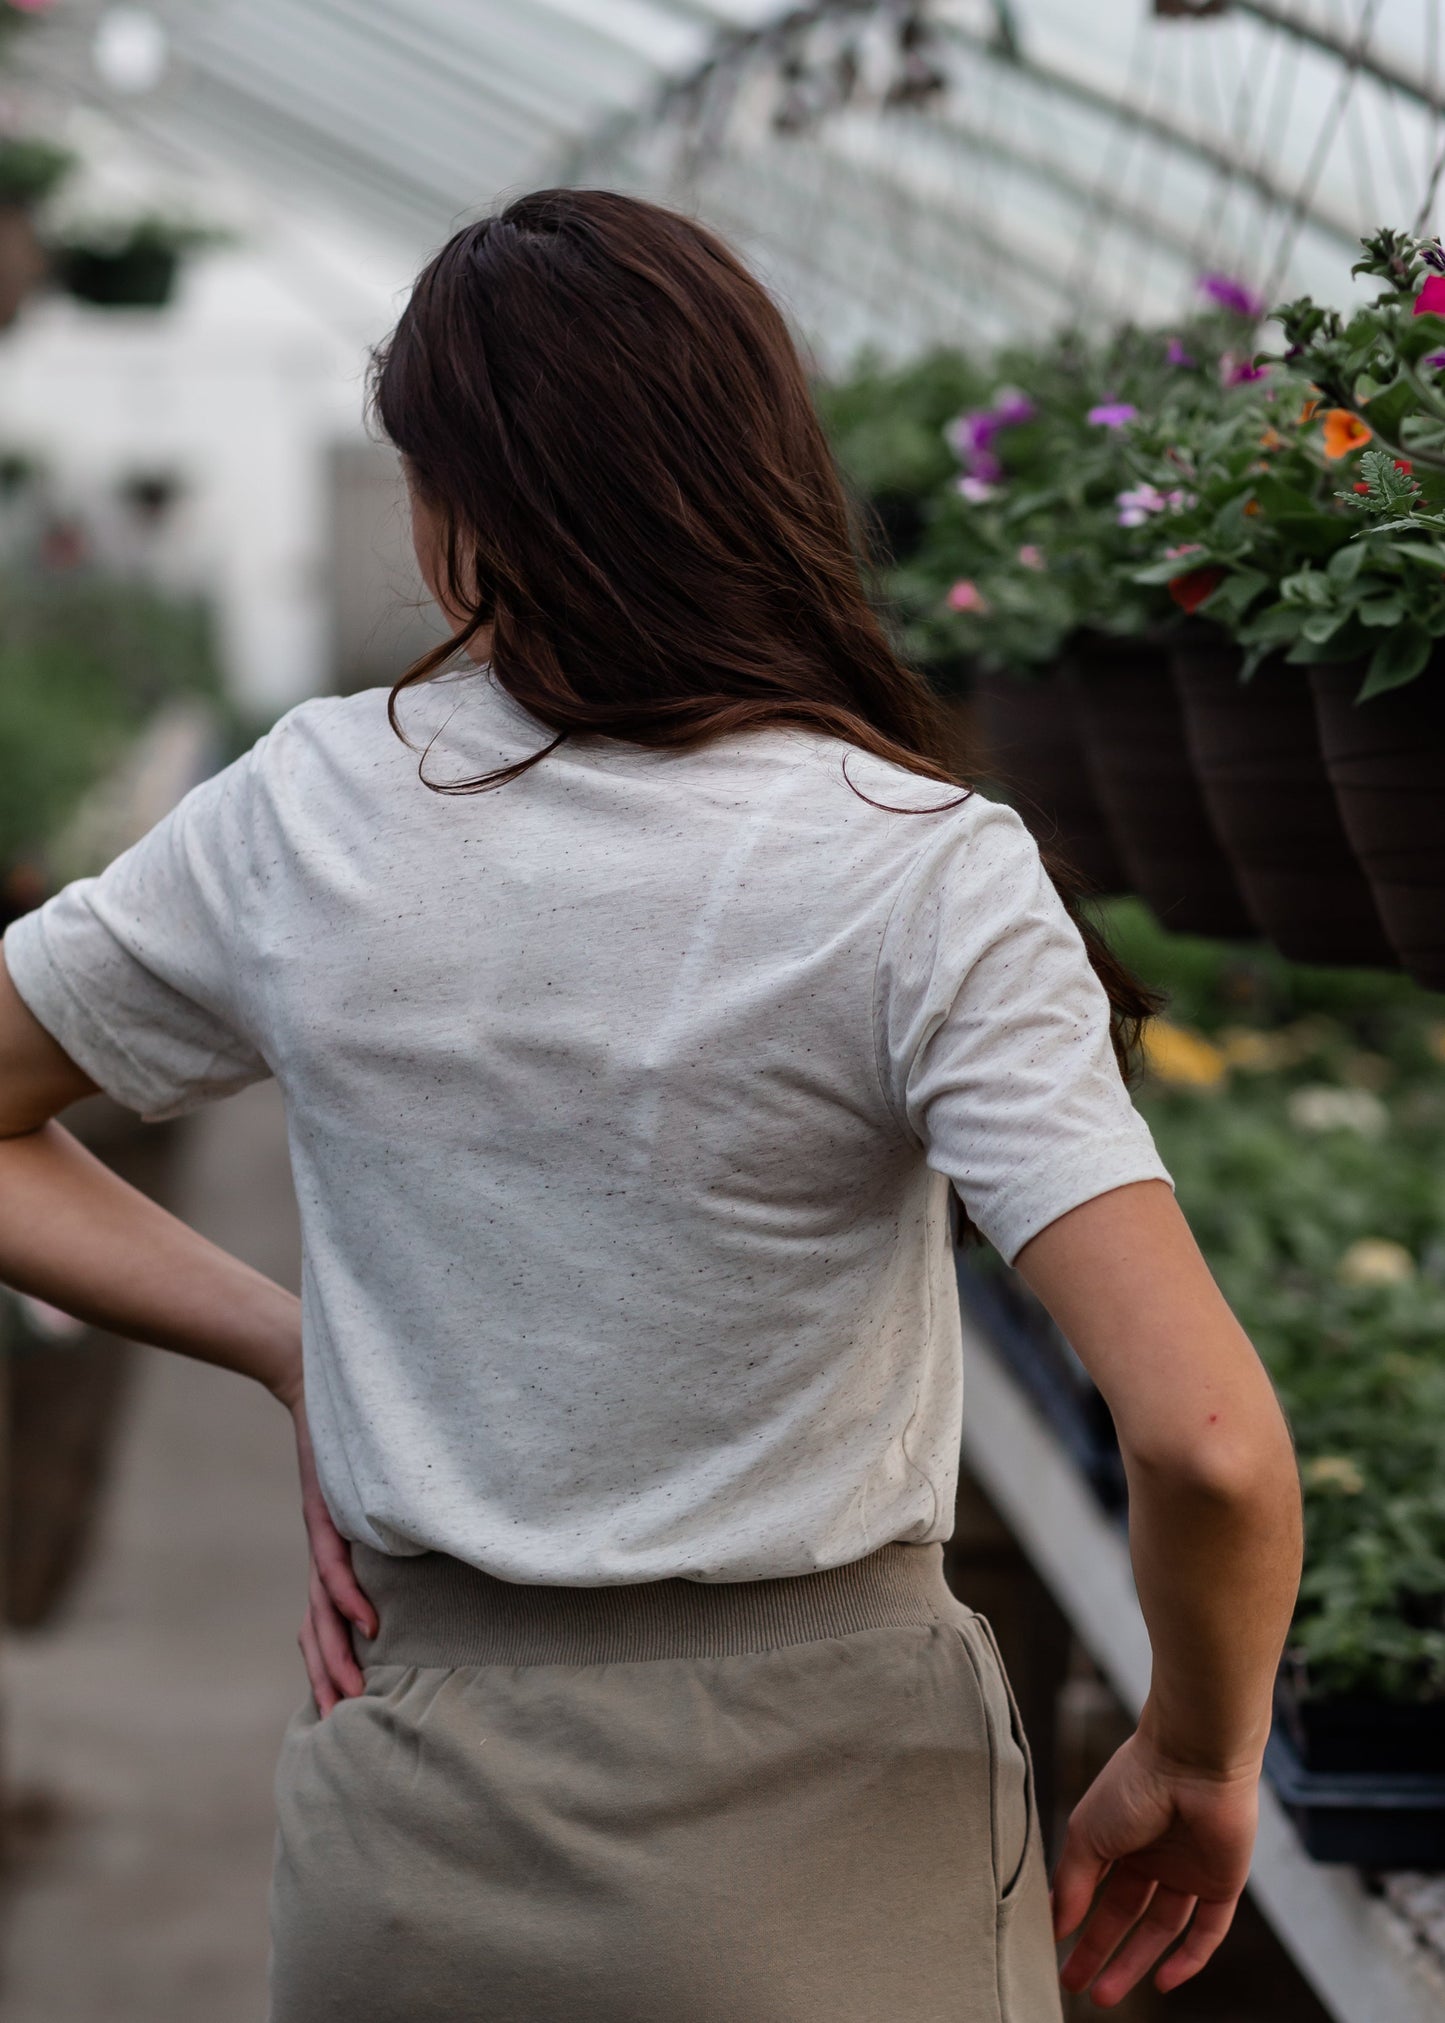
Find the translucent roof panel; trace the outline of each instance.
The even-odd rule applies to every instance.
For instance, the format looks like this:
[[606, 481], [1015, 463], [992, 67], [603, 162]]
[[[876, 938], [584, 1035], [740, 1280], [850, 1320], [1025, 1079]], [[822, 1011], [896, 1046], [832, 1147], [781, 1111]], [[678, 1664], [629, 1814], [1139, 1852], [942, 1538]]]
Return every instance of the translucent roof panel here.
[[1045, 321], [1171, 315], [1205, 269], [1224, 268], [1274, 297], [1306, 287], [1340, 298], [1357, 237], [1379, 224], [1441, 223], [1443, 0], [1089, 0], [822, 0], [806, 9], [766, 0], [155, 0], [171, 59], [153, 91], [120, 94], [91, 61], [96, 26], [115, 8], [74, 0], [27, 37], [21, 59], [34, 76], [100, 107], [157, 143], [215, 156], [279, 195], [339, 207], [416, 255], [507, 192], [557, 180], [613, 183], [693, 207], [734, 236], [764, 269], [826, 355], [842, 355], [866, 340], [896, 351], [948, 337], [986, 337]]

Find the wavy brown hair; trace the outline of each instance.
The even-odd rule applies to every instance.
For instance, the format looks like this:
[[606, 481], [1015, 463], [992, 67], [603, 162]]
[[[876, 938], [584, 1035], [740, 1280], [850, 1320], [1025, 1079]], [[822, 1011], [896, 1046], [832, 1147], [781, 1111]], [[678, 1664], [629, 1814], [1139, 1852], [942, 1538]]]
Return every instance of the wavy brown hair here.
[[[948, 711], [894, 650], [864, 586], [865, 542], [814, 408], [804, 368], [779, 309], [728, 246], [694, 220], [645, 201], [601, 190], [552, 189], [528, 195], [456, 233], [424, 269], [394, 332], [373, 358], [371, 408], [440, 529], [439, 580], [462, 624], [403, 674], [390, 695], [393, 729], [401, 690], [440, 672], [490, 624], [495, 678], [556, 736], [535, 754], [476, 779], [437, 784], [437, 791], [482, 792], [518, 776], [572, 734], [600, 734], [649, 746], [686, 746], [750, 728], [790, 725], [824, 734], [969, 794], [952, 758], [957, 737]], [[1119, 963], [1080, 908], [1078, 880], [1049, 852], [1045, 857], [1111, 1001], [1114, 1047], [1127, 1073], [1153, 998]]]

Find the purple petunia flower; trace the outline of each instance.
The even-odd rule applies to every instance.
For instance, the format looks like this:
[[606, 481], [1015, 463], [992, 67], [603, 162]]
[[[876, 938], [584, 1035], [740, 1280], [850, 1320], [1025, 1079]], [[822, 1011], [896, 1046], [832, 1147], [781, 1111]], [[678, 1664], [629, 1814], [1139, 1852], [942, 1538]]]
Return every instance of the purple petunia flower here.
[[944, 433], [949, 445], [960, 459], [971, 464], [977, 458], [988, 454], [999, 424], [989, 410], [974, 410], [963, 412], [947, 424]]
[[971, 472], [956, 479], [956, 491], [971, 504], [984, 504], [996, 497], [999, 488], [997, 482]]
[[1197, 284], [1199, 291], [1221, 308], [1248, 321], [1259, 321], [1264, 317], [1266, 306], [1264, 301], [1239, 281], [1225, 274], [1216, 272], [1200, 275]]
[[1167, 340], [1166, 353], [1166, 361], [1169, 365], [1177, 367], [1192, 367], [1197, 362], [1177, 336], [1172, 336]]
[[1269, 366], [1255, 364], [1248, 356], [1226, 352], [1220, 360], [1220, 372], [1222, 384], [1227, 388], [1257, 382], [1269, 377]]
[[997, 390], [992, 404], [991, 413], [998, 427], [1010, 427], [1023, 425], [1035, 419], [1037, 412], [1036, 404], [1025, 394], [1014, 387], [1005, 387]]
[[1099, 404], [1087, 411], [1086, 420], [1091, 424], [1114, 429], [1122, 427], [1137, 417], [1138, 410], [1132, 403], [1113, 401]]

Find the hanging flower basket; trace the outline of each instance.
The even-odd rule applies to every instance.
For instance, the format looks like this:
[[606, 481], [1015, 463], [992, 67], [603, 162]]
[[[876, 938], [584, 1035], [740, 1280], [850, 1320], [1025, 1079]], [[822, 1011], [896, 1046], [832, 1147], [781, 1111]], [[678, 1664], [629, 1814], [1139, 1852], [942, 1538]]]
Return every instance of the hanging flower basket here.
[[1317, 666], [1310, 671], [1320, 744], [1345, 831], [1370, 884], [1386, 932], [1403, 966], [1416, 981], [1430, 989], [1445, 990], [1445, 687], [1445, 655], [1438, 651], [1435, 660], [1418, 679], [1357, 701], [1364, 669], [1357, 663]]
[[79, 301], [99, 307], [161, 309], [173, 299], [181, 259], [176, 249], [158, 245], [133, 246], [114, 250], [97, 246], [71, 245], [56, 254], [55, 274], [63, 290]]
[[76, 299], [98, 307], [160, 310], [172, 300], [183, 258], [202, 247], [223, 243], [225, 236], [198, 225], [149, 216], [119, 225], [100, 223], [79, 231], [52, 247], [52, 262], [59, 285]]
[[989, 775], [1015, 795], [1019, 811], [1039, 841], [1052, 848], [1100, 895], [1126, 891], [1129, 883], [1083, 759], [1075, 691], [1056, 668], [1026, 677], [999, 673], [978, 675], [973, 694]]
[[1077, 642], [1070, 667], [1087, 765], [1132, 889], [1144, 898], [1164, 926], [1174, 931], [1230, 938], [1252, 938], [1258, 931], [1209, 816], [1190, 758], [1181, 707], [1170, 675], [1166, 648], [1156, 641], [1087, 634]]
[[1370, 888], [1350, 845], [1320, 752], [1312, 693], [1305, 674], [1272, 656], [1246, 685], [1240, 681], [1242, 651], [1224, 635], [1204, 629], [1176, 644], [1170, 657], [1191, 756], [1211, 820], [1234, 867], [1255, 924], [1288, 959], [1307, 964], [1396, 967], [1396, 957], [1380, 920]]

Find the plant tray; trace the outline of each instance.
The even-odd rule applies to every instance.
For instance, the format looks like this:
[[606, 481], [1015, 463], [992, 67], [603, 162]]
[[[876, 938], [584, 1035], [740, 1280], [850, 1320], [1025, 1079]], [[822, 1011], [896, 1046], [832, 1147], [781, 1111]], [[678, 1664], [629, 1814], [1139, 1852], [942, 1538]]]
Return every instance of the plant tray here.
[[1427, 1774], [1445, 1779], [1445, 1700], [1417, 1701], [1309, 1694], [1287, 1659], [1276, 1686], [1275, 1717], [1305, 1768], [1313, 1773], [1382, 1776]]
[[1445, 1868], [1445, 1774], [1381, 1774], [1308, 1771], [1285, 1730], [1276, 1724], [1265, 1753], [1265, 1772], [1297, 1829], [1306, 1851], [1314, 1860], [1379, 1870], [1396, 1869], [1428, 1870]]
[[1121, 1514], [1127, 1506], [1127, 1485], [1116, 1433], [1106, 1404], [1061, 1331], [1013, 1273], [1002, 1268], [980, 1269], [960, 1250], [956, 1262], [961, 1305], [1023, 1387], [1083, 1475], [1101, 1505], [1112, 1514]]

